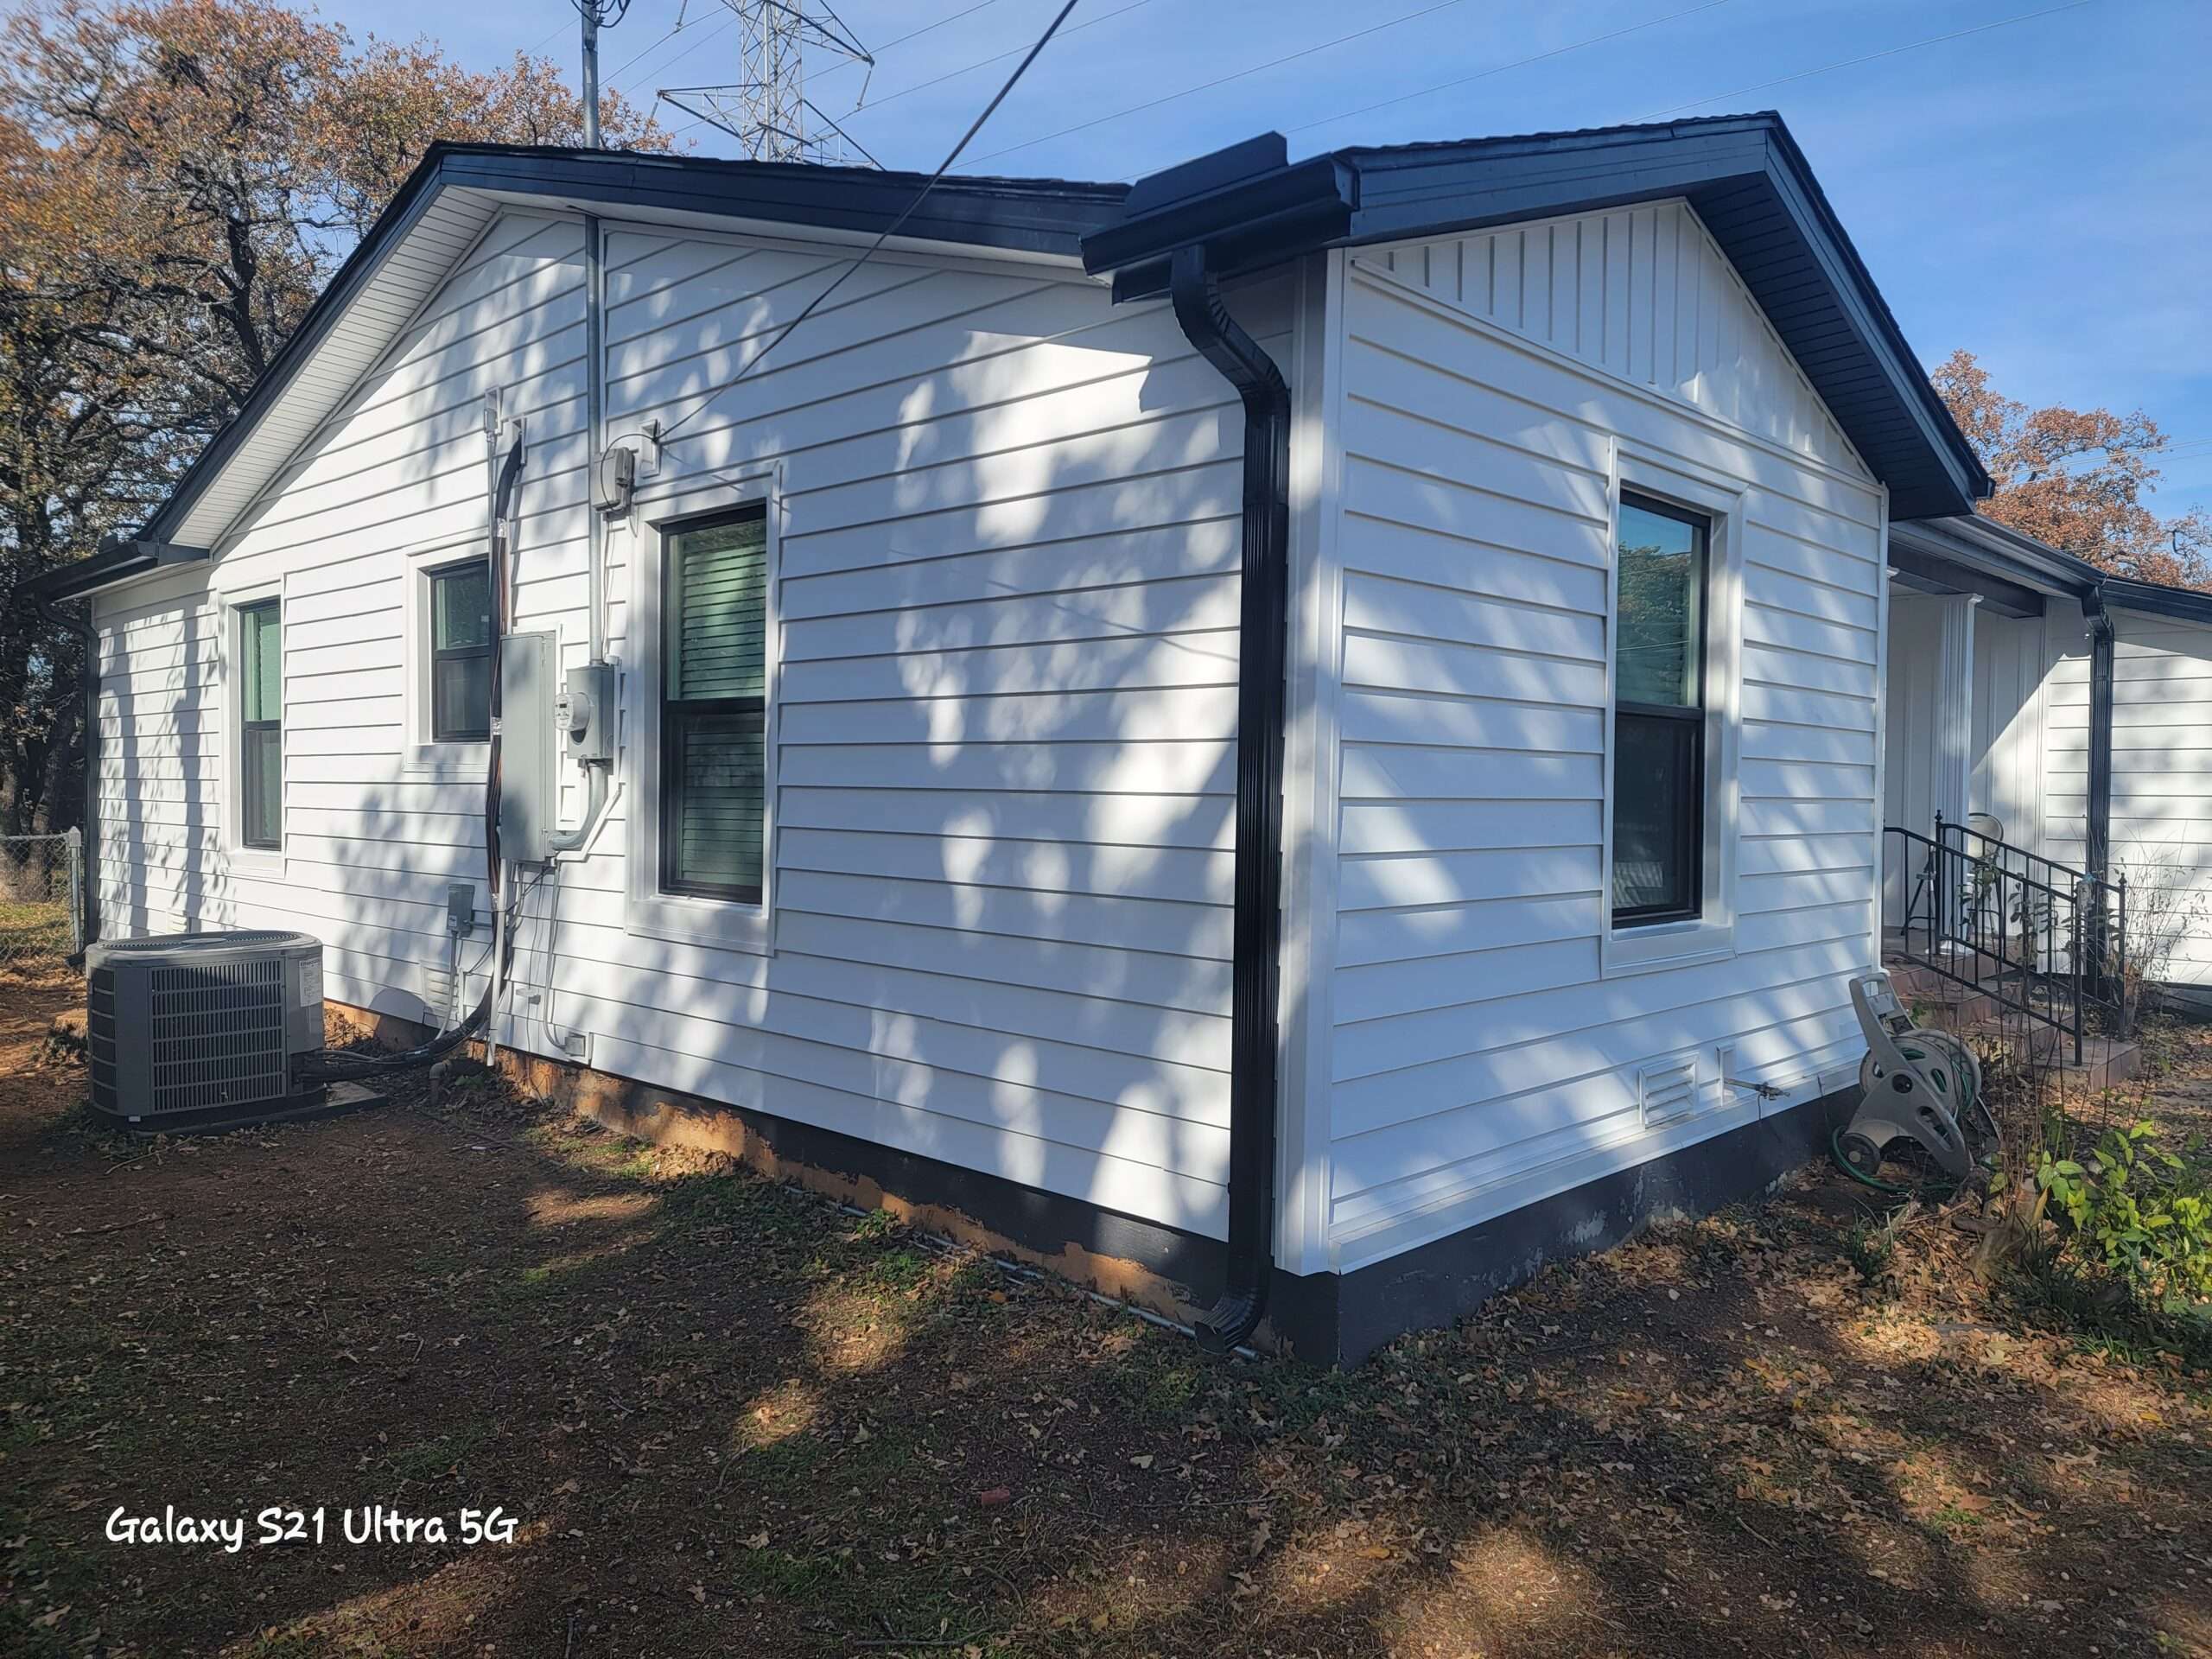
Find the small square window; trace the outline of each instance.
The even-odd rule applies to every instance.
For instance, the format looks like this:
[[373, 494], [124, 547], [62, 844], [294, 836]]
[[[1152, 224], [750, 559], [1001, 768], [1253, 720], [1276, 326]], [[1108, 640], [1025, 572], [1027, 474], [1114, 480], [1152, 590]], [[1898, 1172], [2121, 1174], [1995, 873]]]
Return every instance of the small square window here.
[[493, 663], [491, 589], [488, 572], [482, 560], [470, 560], [427, 572], [429, 587], [431, 741], [439, 743], [484, 742], [489, 740]]

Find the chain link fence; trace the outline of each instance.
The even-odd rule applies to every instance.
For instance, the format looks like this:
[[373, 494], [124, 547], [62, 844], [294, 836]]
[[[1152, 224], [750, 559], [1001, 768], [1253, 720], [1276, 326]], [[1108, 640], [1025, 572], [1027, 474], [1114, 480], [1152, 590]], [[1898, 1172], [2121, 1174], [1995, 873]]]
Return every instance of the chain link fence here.
[[74, 829], [62, 835], [0, 837], [0, 981], [43, 978], [67, 971], [67, 958], [81, 948], [83, 861], [81, 836]]

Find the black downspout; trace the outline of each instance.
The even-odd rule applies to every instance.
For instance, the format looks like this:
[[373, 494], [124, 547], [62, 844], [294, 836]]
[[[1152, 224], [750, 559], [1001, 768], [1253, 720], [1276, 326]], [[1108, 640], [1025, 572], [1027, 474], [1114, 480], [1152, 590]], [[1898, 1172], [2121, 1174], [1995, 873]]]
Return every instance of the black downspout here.
[[35, 610], [49, 625], [75, 632], [82, 641], [84, 655], [80, 677], [85, 704], [85, 798], [81, 843], [81, 945], [95, 944], [99, 937], [99, 874], [101, 854], [99, 816], [99, 723], [100, 685], [98, 634], [88, 613], [94, 601], [88, 595], [83, 601], [88, 614], [76, 620], [61, 614], [44, 598], [35, 601]]
[[[2091, 643], [2091, 690], [2087, 822], [2087, 868], [2099, 880], [2110, 880], [2114, 685], [2114, 624], [2098, 592], [2085, 598]], [[2090, 978], [2101, 996], [2107, 994], [2105, 977], [2110, 957], [2104, 906], [2093, 906], [2088, 948]]]
[[1265, 1312], [1273, 1266], [1281, 886], [1281, 805], [1287, 664], [1289, 391], [1275, 363], [1228, 314], [1201, 246], [1185, 246], [1173, 256], [1170, 292], [1176, 320], [1191, 344], [1237, 390], [1245, 409], [1234, 877], [1230, 1178], [1225, 1283], [1217, 1304], [1194, 1327], [1198, 1344], [1210, 1351], [1228, 1352], [1249, 1338]]

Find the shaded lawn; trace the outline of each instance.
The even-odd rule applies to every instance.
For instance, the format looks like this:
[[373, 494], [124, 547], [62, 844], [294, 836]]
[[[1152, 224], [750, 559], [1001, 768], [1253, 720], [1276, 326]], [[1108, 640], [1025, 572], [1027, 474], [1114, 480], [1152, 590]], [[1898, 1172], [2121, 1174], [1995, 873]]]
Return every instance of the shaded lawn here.
[[[110, 1655], [1239, 1654], [2140, 1654], [2212, 1651], [2212, 1396], [2202, 1372], [2010, 1325], [1987, 1298], [1898, 1259], [1896, 1285], [1870, 1288], [1846, 1258], [1856, 1196], [1816, 1175], [1777, 1201], [1556, 1270], [1459, 1330], [1408, 1339], [1354, 1374], [1205, 1358], [1182, 1337], [753, 1179], [651, 1153], [479, 1083], [433, 1112], [415, 1091], [374, 1115], [145, 1149], [82, 1127], [82, 1071], [40, 1044], [58, 995], [0, 992], [0, 1652]], [[123, 1548], [100, 1535], [111, 1510], [161, 1510], [226, 1515], [327, 1506], [330, 1542], [277, 1548]], [[340, 1542], [338, 1512], [375, 1503], [415, 1516], [501, 1505], [520, 1527], [509, 1546]], [[2202, 1104], [2212, 1043], [2190, 1040], [2181, 1092]]]

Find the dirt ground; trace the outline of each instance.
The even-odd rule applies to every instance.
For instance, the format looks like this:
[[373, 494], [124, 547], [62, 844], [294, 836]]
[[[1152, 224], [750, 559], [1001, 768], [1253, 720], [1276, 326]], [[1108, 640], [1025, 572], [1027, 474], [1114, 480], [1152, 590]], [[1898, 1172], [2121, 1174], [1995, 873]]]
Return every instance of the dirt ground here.
[[[963, 1655], [1467, 1656], [2212, 1654], [2212, 1379], [2191, 1360], [2024, 1325], [2003, 1294], [1958, 1279], [1946, 1229], [1919, 1224], [1870, 1286], [1847, 1247], [1863, 1195], [1813, 1171], [1775, 1200], [1553, 1271], [1459, 1329], [1408, 1339], [1348, 1376], [1284, 1362], [1208, 1361], [1184, 1337], [748, 1176], [689, 1168], [477, 1081], [433, 1109], [411, 1088], [383, 1109], [301, 1127], [149, 1146], [99, 1134], [81, 1117], [82, 1067], [44, 1042], [67, 988], [0, 990], [0, 1652], [14, 1655]], [[2171, 1037], [2162, 1111], [2212, 1121], [2212, 1036]], [[242, 1545], [109, 1542], [111, 1516], [160, 1517], [242, 1520]], [[344, 1538], [372, 1507], [444, 1522], [448, 1541]], [[297, 1510], [302, 1541], [264, 1545], [257, 1517]], [[498, 1508], [493, 1541], [461, 1542], [461, 1515]]]

